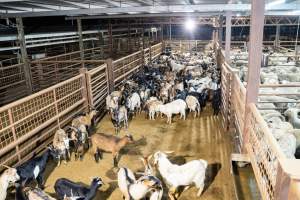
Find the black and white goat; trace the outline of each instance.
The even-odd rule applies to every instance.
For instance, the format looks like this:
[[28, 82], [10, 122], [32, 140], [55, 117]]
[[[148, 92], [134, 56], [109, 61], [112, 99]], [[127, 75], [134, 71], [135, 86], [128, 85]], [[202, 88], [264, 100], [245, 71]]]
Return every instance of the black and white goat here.
[[20, 180], [22, 184], [22, 186], [25, 186], [28, 181], [36, 180], [38, 184], [38, 187], [43, 189], [44, 187], [44, 173], [49, 156], [55, 157], [57, 156], [54, 152], [52, 147], [48, 147], [46, 151], [43, 155], [36, 157], [24, 163], [16, 168], [17, 170], [18, 175], [20, 176]]
[[96, 195], [97, 190], [103, 185], [103, 183], [102, 179], [97, 177], [93, 179], [89, 188], [82, 186], [69, 180], [64, 178], [58, 179], [55, 183], [54, 187], [56, 194], [58, 197], [58, 199], [62, 200], [70, 197], [71, 199], [75, 197], [78, 199], [81, 198], [79, 199], [83, 198], [85, 200], [89, 200], [93, 199]]

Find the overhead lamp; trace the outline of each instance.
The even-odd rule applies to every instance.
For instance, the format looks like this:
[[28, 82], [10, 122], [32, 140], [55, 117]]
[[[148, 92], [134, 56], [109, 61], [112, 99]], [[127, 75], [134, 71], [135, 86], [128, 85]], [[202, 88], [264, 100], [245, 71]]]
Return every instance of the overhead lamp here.
[[186, 20], [185, 25], [185, 29], [189, 31], [193, 31], [195, 29], [196, 25], [195, 21], [194, 20], [189, 18], [189, 19]]

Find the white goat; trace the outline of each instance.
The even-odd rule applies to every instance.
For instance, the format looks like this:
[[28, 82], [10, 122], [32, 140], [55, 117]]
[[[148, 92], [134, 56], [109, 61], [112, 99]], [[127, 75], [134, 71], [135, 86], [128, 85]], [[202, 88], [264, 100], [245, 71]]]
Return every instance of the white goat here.
[[159, 105], [163, 105], [163, 102], [158, 100], [153, 100], [155, 101], [151, 101], [148, 105], [149, 114], [149, 118], [150, 120], [154, 120], [155, 118], [155, 114], [159, 112]]
[[172, 118], [172, 114], [179, 114], [180, 112], [180, 118], [183, 118], [185, 121], [186, 115], [185, 111], [187, 107], [187, 106], [184, 100], [180, 99], [178, 99], [176, 100], [171, 102], [163, 105], [158, 105], [158, 111], [166, 115], [167, 117], [167, 123], [170, 123], [171, 125]]
[[118, 185], [122, 193], [125, 200], [139, 200], [145, 198], [148, 193], [149, 193], [159, 185], [160, 181], [154, 177], [152, 176], [143, 176], [137, 180], [136, 179], [133, 173], [130, 169], [126, 168], [120, 168], [119, 172], [118, 173]]
[[164, 179], [169, 187], [170, 187], [169, 192], [169, 196], [172, 200], [176, 195], [176, 191], [179, 186], [188, 186], [184, 189], [187, 189], [193, 182], [199, 190], [198, 191], [197, 196], [200, 196], [204, 188], [205, 175], [207, 166], [208, 165], [207, 161], [201, 159], [197, 160], [190, 161], [183, 165], [179, 165], [173, 164], [168, 160], [166, 153], [159, 151], [154, 154], [154, 164], [156, 164], [161, 175]]
[[17, 170], [14, 168], [9, 167], [4, 165], [0, 165], [7, 168], [9, 168], [5, 170], [0, 177], [0, 200], [5, 200], [7, 195], [7, 189], [9, 185], [14, 183], [20, 179], [19, 175], [17, 174]]
[[138, 93], [137, 94], [136, 92], [132, 94], [127, 100], [126, 106], [127, 106], [130, 111], [135, 112], [133, 111], [138, 110], [140, 113], [141, 109], [141, 99]]
[[192, 112], [193, 110], [194, 114], [194, 119], [197, 115], [199, 116], [201, 109], [200, 104], [196, 97], [189, 95], [186, 97], [186, 101], [185, 99], [188, 109], [189, 107], [189, 111]]
[[178, 64], [173, 60], [171, 60], [170, 63], [172, 70], [173, 71], [178, 72], [184, 69], [186, 67], [184, 65]]
[[[70, 158], [69, 143], [70, 139], [68, 137], [67, 133], [62, 129], [58, 129], [55, 134], [54, 137], [53, 141], [53, 145], [54, 149], [58, 152], [58, 166], [60, 165], [61, 161], [61, 155], [64, 159], [64, 162], [66, 165], [67, 155], [69, 159]], [[84, 127], [85, 129], [85, 126]]]

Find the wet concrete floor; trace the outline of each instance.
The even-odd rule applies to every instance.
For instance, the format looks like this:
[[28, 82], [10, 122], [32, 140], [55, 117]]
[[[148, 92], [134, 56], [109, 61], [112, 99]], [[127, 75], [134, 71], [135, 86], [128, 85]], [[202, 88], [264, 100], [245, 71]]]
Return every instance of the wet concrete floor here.
[[[127, 146], [122, 152], [121, 158], [119, 162], [119, 166], [125, 166], [136, 172], [143, 170], [142, 162], [138, 159], [140, 155], [147, 155], [158, 150], [170, 150], [175, 151], [174, 155], [169, 156], [171, 160], [178, 164], [195, 159], [203, 159], [207, 160], [209, 164], [207, 174], [206, 189], [200, 198], [196, 197], [197, 190], [194, 186], [180, 195], [180, 200], [202, 199], [211, 200], [233, 200], [235, 197], [233, 186], [233, 179], [230, 173], [230, 157], [233, 147], [233, 143], [230, 134], [226, 133], [222, 130], [219, 118], [212, 115], [212, 111], [208, 108], [201, 113], [201, 117], [195, 118], [190, 114], [185, 121], [179, 120], [178, 116], [174, 117], [172, 125], [166, 124], [166, 118], [162, 119], [159, 118], [152, 122], [146, 118], [144, 113], [138, 115], [130, 121], [128, 132], [132, 134], [136, 142]], [[55, 167], [55, 162], [50, 162], [46, 175], [46, 191], [54, 196], [54, 184], [57, 179], [63, 177], [89, 186], [92, 177], [100, 176], [106, 184], [100, 188], [95, 199], [102, 199], [117, 200], [122, 199], [121, 193], [118, 189], [116, 175], [117, 169], [113, 167], [111, 154], [104, 153], [104, 159], [97, 164], [94, 160], [93, 156], [89, 150], [85, 155], [83, 161], [74, 161], [74, 157], [65, 165], [63, 164], [59, 167]], [[108, 115], [106, 115], [97, 126], [97, 131], [105, 133], [113, 134], [114, 130], [112, 124]], [[120, 134], [122, 136], [126, 133], [123, 129]]]

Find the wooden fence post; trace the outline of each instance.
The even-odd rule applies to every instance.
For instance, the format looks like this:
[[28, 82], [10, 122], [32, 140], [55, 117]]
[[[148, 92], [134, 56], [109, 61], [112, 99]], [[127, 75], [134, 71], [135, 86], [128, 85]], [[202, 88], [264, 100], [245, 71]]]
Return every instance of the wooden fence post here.
[[82, 76], [82, 84], [83, 88], [84, 88], [82, 92], [84, 93], [82, 94], [85, 99], [85, 111], [88, 112], [90, 108], [91, 103], [90, 105], [91, 99], [89, 97], [88, 91], [89, 91], [88, 87], [90, 86], [90, 83], [88, 83], [86, 78], [87, 74], [87, 69], [85, 68], [80, 68], [79, 71]]
[[151, 63], [152, 59], [152, 47], [150, 43], [149, 50], [149, 63]]
[[109, 83], [108, 88], [108, 92], [109, 94], [114, 91], [114, 69], [113, 62], [111, 58], [110, 58], [106, 60], [107, 66], [108, 82]]

